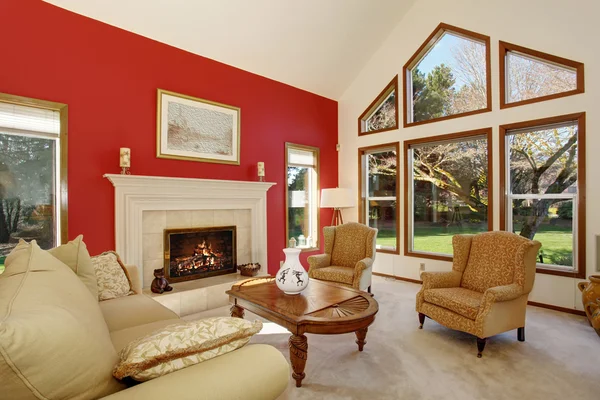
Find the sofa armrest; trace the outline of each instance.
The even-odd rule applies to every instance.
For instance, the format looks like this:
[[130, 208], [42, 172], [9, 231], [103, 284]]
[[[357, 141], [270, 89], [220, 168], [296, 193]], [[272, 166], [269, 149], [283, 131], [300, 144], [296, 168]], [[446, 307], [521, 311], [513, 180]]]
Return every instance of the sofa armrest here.
[[137, 266], [133, 265], [125, 265], [129, 279], [131, 283], [132, 290], [137, 294], [142, 294], [142, 285], [140, 281], [139, 274], [139, 270]]
[[289, 365], [279, 350], [271, 346], [262, 344], [250, 345], [218, 357], [137, 385], [105, 397], [106, 400], [163, 400], [167, 399], [190, 400], [234, 399], [255, 400], [276, 399], [287, 387], [290, 375]]
[[323, 254], [313, 255], [308, 257], [307, 260], [309, 264], [309, 271], [315, 269], [331, 266], [331, 255], [326, 253]]
[[455, 271], [451, 271], [447, 272], [424, 272], [420, 275], [423, 282], [423, 290], [429, 289], [440, 288], [446, 288], [459, 287], [462, 276], [461, 272]]

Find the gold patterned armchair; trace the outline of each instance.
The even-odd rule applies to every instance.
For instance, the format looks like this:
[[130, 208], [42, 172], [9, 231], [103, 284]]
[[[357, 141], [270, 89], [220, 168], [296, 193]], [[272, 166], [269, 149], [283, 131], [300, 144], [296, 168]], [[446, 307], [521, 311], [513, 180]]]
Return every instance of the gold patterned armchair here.
[[316, 255], [308, 257], [309, 269], [309, 277], [314, 279], [330, 281], [352, 287], [356, 289], [371, 291], [371, 285], [372, 267], [376, 253], [375, 243], [378, 230], [358, 223], [347, 223], [339, 226], [325, 227], [323, 231], [325, 248], [324, 254]]
[[421, 330], [426, 316], [449, 328], [473, 334], [477, 337], [478, 355], [480, 358], [488, 337], [510, 330], [518, 329], [518, 341], [525, 341], [525, 316], [528, 295], [532, 289], [535, 276], [537, 253], [542, 245], [537, 241], [532, 241], [510, 232], [493, 231], [474, 235], [457, 235], [453, 237], [453, 267], [451, 272], [424, 272], [421, 276], [423, 284], [416, 298], [416, 310], [419, 314], [420, 328]]

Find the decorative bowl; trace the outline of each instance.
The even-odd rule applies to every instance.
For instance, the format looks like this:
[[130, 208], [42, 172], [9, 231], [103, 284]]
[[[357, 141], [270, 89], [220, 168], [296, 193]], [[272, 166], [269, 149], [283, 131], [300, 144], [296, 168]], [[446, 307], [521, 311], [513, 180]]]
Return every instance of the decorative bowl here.
[[237, 268], [242, 276], [246, 276], [253, 277], [257, 275], [261, 267], [262, 266], [258, 263], [250, 263], [246, 264], [238, 265]]

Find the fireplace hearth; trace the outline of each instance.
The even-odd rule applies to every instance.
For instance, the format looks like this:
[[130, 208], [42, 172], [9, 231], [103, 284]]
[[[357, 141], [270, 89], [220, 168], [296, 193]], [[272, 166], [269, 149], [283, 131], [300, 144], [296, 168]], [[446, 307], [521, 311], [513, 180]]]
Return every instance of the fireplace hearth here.
[[236, 226], [226, 226], [222, 227], [200, 228], [164, 229], [164, 265], [165, 275], [170, 282], [178, 282], [231, 273], [236, 273]]

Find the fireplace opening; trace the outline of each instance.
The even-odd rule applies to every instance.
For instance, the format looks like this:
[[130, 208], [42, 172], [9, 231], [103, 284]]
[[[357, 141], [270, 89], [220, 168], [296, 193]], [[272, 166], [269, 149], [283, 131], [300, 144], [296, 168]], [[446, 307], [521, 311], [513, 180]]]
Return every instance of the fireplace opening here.
[[236, 273], [236, 226], [226, 226], [225, 227], [168, 229], [164, 229], [164, 265], [165, 275], [170, 282], [178, 282], [231, 273]]

